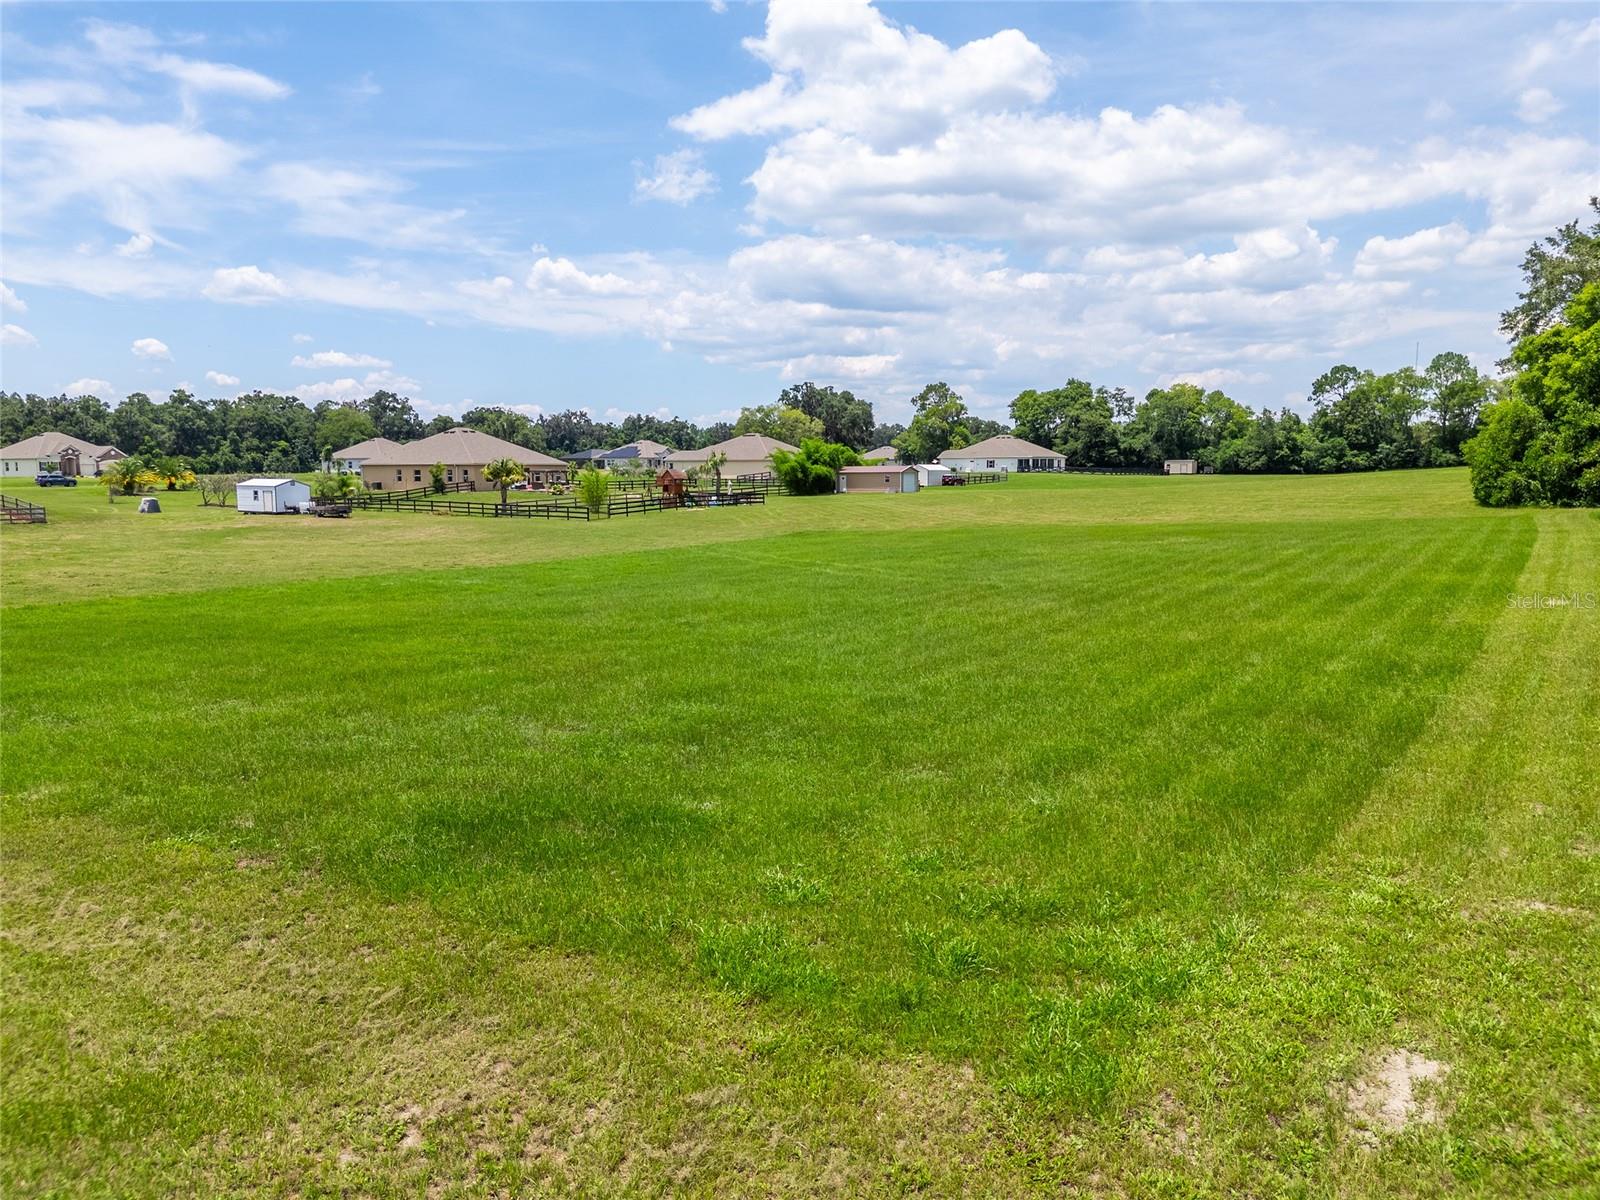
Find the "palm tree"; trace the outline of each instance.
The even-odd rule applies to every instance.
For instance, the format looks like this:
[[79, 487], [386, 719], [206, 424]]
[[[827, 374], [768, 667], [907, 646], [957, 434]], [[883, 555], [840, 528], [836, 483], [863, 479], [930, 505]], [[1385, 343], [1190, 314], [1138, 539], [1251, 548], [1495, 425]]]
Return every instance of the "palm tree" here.
[[511, 485], [525, 477], [524, 466], [509, 458], [501, 458], [487, 464], [483, 470], [483, 475], [486, 480], [498, 486], [501, 494], [501, 504], [508, 504], [508, 492]]
[[708, 454], [705, 465], [713, 472], [716, 492], [720, 495], [721, 489], [721, 468], [728, 460], [728, 453], [719, 451]]
[[153, 475], [141, 459], [136, 456], [131, 456], [111, 463], [103, 472], [103, 479], [107, 486], [108, 498], [112, 497], [118, 489], [125, 495], [134, 495], [144, 486], [153, 479]]

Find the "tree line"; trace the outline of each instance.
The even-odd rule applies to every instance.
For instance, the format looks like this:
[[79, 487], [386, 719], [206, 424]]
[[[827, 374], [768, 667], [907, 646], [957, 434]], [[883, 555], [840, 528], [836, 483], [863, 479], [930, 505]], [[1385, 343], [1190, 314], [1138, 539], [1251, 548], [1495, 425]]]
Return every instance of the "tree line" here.
[[507, 408], [485, 407], [423, 421], [408, 398], [381, 390], [357, 402], [307, 404], [295, 397], [257, 391], [229, 399], [202, 400], [179, 388], [161, 402], [136, 391], [114, 407], [97, 398], [0, 393], [0, 443], [8, 444], [50, 429], [147, 458], [176, 458], [200, 474], [260, 470], [290, 473], [315, 470], [329, 451], [379, 436], [405, 443], [461, 424], [534, 450], [556, 455], [650, 439], [677, 449], [698, 449], [740, 434], [757, 433], [797, 445], [811, 438], [861, 451], [890, 444], [904, 460], [928, 462], [943, 452], [1007, 432], [1063, 453], [1071, 466], [1158, 466], [1164, 458], [1194, 458], [1220, 472], [1317, 472], [1460, 464], [1462, 443], [1475, 431], [1478, 410], [1496, 387], [1460, 354], [1440, 354], [1421, 373], [1408, 368], [1381, 375], [1342, 364], [1317, 379], [1310, 395], [1316, 411], [1308, 420], [1289, 410], [1254, 412], [1221, 392], [1185, 383], [1150, 390], [1140, 402], [1123, 389], [1072, 379], [1052, 390], [1025, 389], [1010, 403], [1010, 424], [976, 415], [946, 382], [930, 383], [911, 399], [911, 425], [876, 422], [872, 406], [846, 389], [806, 382], [783, 389], [775, 403], [744, 408], [737, 420], [700, 426], [683, 419], [636, 413], [611, 424], [576, 409], [534, 418]]
[[295, 397], [257, 391], [229, 399], [202, 400], [179, 388], [161, 402], [136, 391], [114, 407], [93, 396], [68, 397], [0, 392], [0, 445], [52, 430], [99, 444], [112, 444], [143, 459], [178, 458], [198, 473], [229, 473], [242, 471], [305, 472], [317, 469], [327, 452], [379, 436], [406, 443], [462, 424], [524, 447], [555, 455], [649, 438], [680, 449], [698, 448], [731, 437], [734, 426], [728, 422], [701, 427], [681, 419], [644, 414], [629, 415], [617, 423], [597, 422], [586, 411], [570, 410], [533, 419], [522, 413], [499, 407], [476, 407], [459, 417], [443, 415], [424, 421], [409, 399], [383, 389], [357, 402], [307, 404]]

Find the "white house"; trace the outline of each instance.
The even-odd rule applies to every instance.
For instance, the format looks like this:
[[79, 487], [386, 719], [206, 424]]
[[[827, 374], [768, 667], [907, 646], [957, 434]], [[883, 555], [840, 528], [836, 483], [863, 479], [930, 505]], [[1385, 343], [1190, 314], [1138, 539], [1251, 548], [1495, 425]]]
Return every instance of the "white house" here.
[[1165, 459], [1163, 465], [1163, 474], [1198, 474], [1198, 461], [1189, 457], [1188, 459]]
[[0, 475], [8, 477], [32, 477], [41, 473], [58, 472], [69, 477], [101, 475], [104, 466], [127, 456], [115, 446], [101, 445], [51, 431], [38, 434], [0, 449]]
[[919, 490], [919, 482], [915, 467], [881, 464], [874, 466], [847, 466], [840, 469], [837, 489], [838, 493], [910, 493]]
[[363, 464], [383, 452], [399, 448], [400, 444], [384, 437], [375, 437], [332, 452], [328, 469], [351, 473], [359, 473]]
[[720, 468], [722, 478], [728, 481], [739, 476], [772, 472], [771, 454], [774, 450], [797, 451], [798, 447], [780, 440], [756, 434], [746, 434], [698, 450], [678, 451], [667, 456], [667, 466], [684, 471], [704, 466], [712, 452], [726, 454], [727, 460]]
[[236, 506], [239, 513], [283, 513], [295, 511], [310, 503], [311, 491], [308, 485], [297, 480], [281, 478], [251, 478], [236, 484]]
[[937, 458], [938, 464], [954, 470], [983, 472], [1002, 470], [1016, 472], [1065, 470], [1066, 458], [1057, 452], [1010, 435], [1002, 435], [983, 440], [973, 445], [946, 451]]

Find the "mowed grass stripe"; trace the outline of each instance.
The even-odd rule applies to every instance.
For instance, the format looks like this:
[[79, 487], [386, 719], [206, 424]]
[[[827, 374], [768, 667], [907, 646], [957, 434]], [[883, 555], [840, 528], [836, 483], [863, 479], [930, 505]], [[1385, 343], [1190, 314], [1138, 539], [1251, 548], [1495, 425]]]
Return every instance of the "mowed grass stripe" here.
[[[16, 611], [6, 617], [7, 794], [36, 811], [103, 811], [157, 834], [319, 864], [385, 896], [428, 898], [444, 910], [555, 946], [617, 954], [674, 971], [688, 964], [731, 988], [791, 1005], [832, 1038], [926, 1048], [1010, 1070], [1029, 1093], [1098, 1103], [1115, 1083], [1117, 1046], [1232, 951], [1235, 914], [1263, 900], [1361, 804], [1373, 776], [1419, 732], [1445, 683], [1465, 666], [1532, 543], [1532, 523], [1413, 520], [1119, 529], [1052, 527], [803, 536], [593, 562], [349, 581]], [[1062, 1062], [1026, 1047], [1038, 1010], [1118, 972], [1138, 981], [1123, 1002], [1071, 1017], [1097, 1057]], [[57, 744], [112, 780], [108, 795], [79, 794], [49, 766]], [[108, 699], [90, 664], [111, 657], [144, 688], [137, 706]]]
[[[1209, 974], [1142, 1033], [1128, 1060], [1140, 1065], [1123, 1096], [1142, 1097], [1147, 1118], [1102, 1157], [1107, 1161], [1143, 1160], [1151, 1170], [1171, 1170], [1141, 1142], [1140, 1132], [1181, 1125], [1191, 1151], [1180, 1173], [1208, 1194], [1290, 1194], [1306, 1188], [1328, 1195], [1586, 1196], [1600, 1166], [1600, 1041], [1595, 1037], [1600, 985], [1600, 856], [1589, 833], [1600, 826], [1594, 747], [1600, 743], [1600, 611], [1579, 606], [1519, 610], [1503, 596], [1479, 657], [1455, 679], [1423, 732], [1376, 780], [1368, 801], [1241, 931], [1241, 949], [1225, 972]], [[1345, 1087], [1396, 1046], [1435, 1058], [1450, 1069], [1438, 1100], [1444, 1119], [1384, 1138], [1380, 1152], [1352, 1130]], [[1600, 588], [1600, 524], [1591, 513], [1538, 512], [1539, 539], [1510, 596], [1567, 595]]]

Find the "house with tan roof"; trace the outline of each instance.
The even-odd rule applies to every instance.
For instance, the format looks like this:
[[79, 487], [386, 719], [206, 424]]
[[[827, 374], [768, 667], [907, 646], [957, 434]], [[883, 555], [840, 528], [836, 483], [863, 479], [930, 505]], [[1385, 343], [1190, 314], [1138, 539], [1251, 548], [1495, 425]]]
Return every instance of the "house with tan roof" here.
[[1052, 450], [1010, 435], [999, 435], [969, 446], [948, 450], [936, 457], [937, 464], [953, 470], [978, 472], [1001, 470], [1016, 472], [1065, 470], [1066, 456]]
[[897, 448], [890, 445], [884, 445], [877, 448], [861, 452], [862, 459], [867, 463], [882, 462], [892, 462], [896, 461], [900, 453]]
[[774, 450], [797, 452], [798, 447], [783, 441], [757, 434], [745, 434], [698, 450], [678, 451], [667, 456], [666, 466], [685, 471], [704, 466], [712, 453], [727, 454], [727, 460], [720, 468], [723, 479], [733, 479], [743, 475], [770, 473], [773, 468], [771, 457]]
[[100, 475], [105, 466], [128, 455], [114, 446], [98, 444], [49, 430], [0, 449], [0, 476], [32, 477], [41, 473], [56, 472], [71, 477]]
[[524, 466], [525, 479], [536, 488], [566, 480], [569, 466], [558, 459], [470, 428], [456, 427], [423, 439], [382, 449], [363, 461], [360, 470], [364, 485], [374, 490], [398, 491], [426, 487], [431, 483], [430, 468], [436, 463], [444, 465], [446, 485], [467, 484], [463, 490], [496, 490], [496, 486], [482, 477], [485, 465], [506, 457]]
[[376, 455], [386, 450], [399, 448], [401, 443], [382, 437], [374, 437], [332, 452], [327, 469], [355, 473], [359, 473], [363, 464]]

